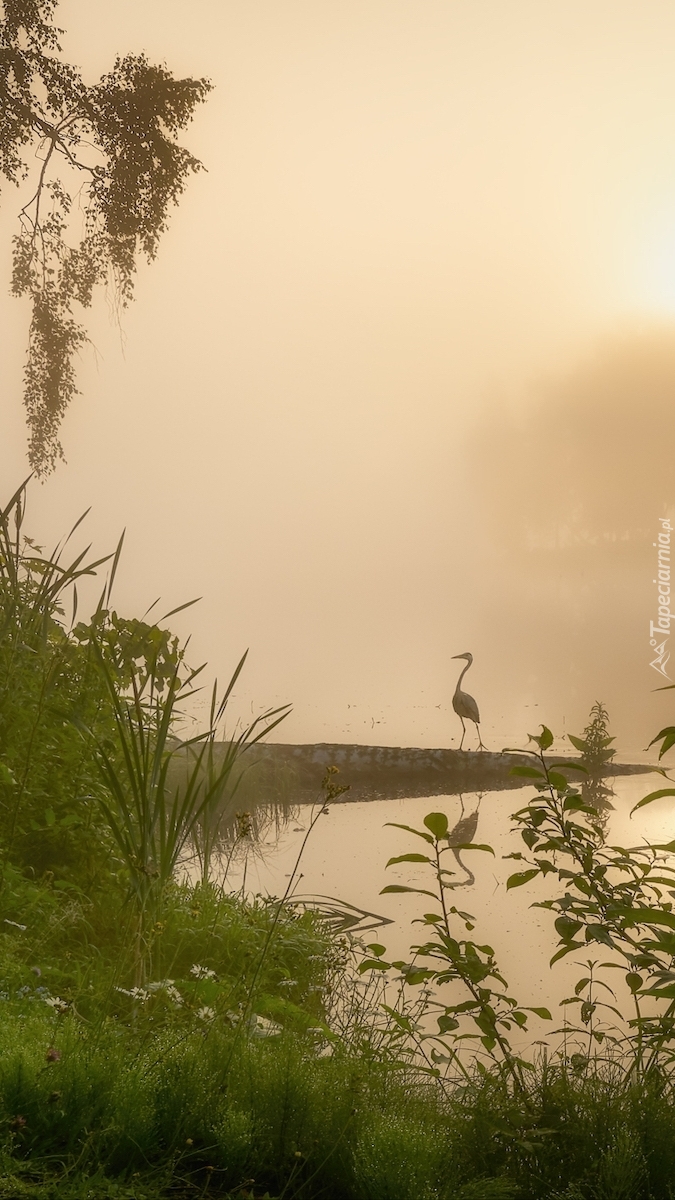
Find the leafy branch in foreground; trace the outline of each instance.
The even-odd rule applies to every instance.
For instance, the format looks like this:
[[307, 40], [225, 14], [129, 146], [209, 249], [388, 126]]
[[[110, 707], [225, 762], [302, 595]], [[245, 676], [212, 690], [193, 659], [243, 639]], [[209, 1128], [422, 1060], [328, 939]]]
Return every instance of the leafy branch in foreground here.
[[63, 60], [58, 30], [52, 20], [57, 0], [5, 0], [0, 28], [0, 93], [4, 101], [0, 134], [0, 173], [16, 186], [28, 179], [37, 163], [35, 185], [19, 213], [20, 231], [14, 239], [12, 294], [30, 297], [32, 311], [24, 397], [30, 434], [29, 460], [39, 475], [51, 471], [62, 452], [57, 433], [66, 408], [76, 391], [73, 357], [88, 339], [73, 311], [74, 305], [89, 308], [96, 284], [111, 283], [122, 308], [133, 298], [133, 278], [139, 253], [154, 259], [170, 205], [178, 201], [190, 173], [201, 169], [201, 163], [175, 140], [212, 87], [205, 79], [175, 79], [165, 66], [152, 65], [143, 54], [118, 57], [111, 71], [93, 85], [86, 85], [78, 69]]
[[[538, 794], [513, 816], [529, 854], [517, 852], [507, 856], [527, 864], [507, 880], [507, 888], [519, 887], [540, 876], [556, 875], [563, 889], [559, 896], [532, 905], [554, 912], [559, 946], [550, 963], [597, 943], [615, 954], [613, 961], [600, 964], [605, 969], [621, 969], [636, 1016], [627, 1023], [634, 1036], [626, 1041], [638, 1074], [654, 1065], [662, 1051], [675, 1058], [672, 1042], [675, 1036], [675, 870], [667, 860], [675, 851], [675, 841], [631, 847], [607, 846], [598, 810], [586, 803], [578, 788], [568, 781], [567, 772], [585, 770], [579, 763], [548, 764], [544, 755], [554, 741], [550, 730], [544, 726], [540, 735], [531, 737], [538, 750], [530, 752], [538, 766], [514, 766], [511, 773], [530, 779]], [[594, 983], [592, 970], [579, 981], [570, 1002], [580, 1004], [584, 1031], [592, 1030], [591, 1042], [602, 1043], [606, 1033], [590, 1026], [598, 1005], [593, 998], [582, 1000], [580, 995]], [[633, 811], [662, 796], [675, 794], [675, 789], [663, 789], [650, 794], [636, 805]], [[666, 1002], [663, 1011], [645, 1013], [645, 999], [654, 1008], [655, 1002]]]
[[[530, 1011], [545, 1019], [552, 1019], [546, 1008], [523, 1007], [508, 994], [508, 985], [499, 970], [492, 947], [461, 937], [459, 926], [470, 932], [474, 929], [474, 916], [448, 903], [449, 894], [456, 885], [453, 881], [454, 872], [443, 865], [444, 855], [458, 851], [479, 850], [494, 854], [491, 846], [471, 843], [452, 846], [448, 840], [448, 820], [446, 814], [435, 812], [425, 816], [423, 831], [396, 823], [389, 824], [413, 834], [427, 843], [430, 849], [425, 853], [409, 852], [389, 859], [387, 867], [401, 863], [425, 864], [434, 878], [434, 890], [402, 885], [387, 885], [381, 893], [412, 893], [433, 898], [440, 910], [425, 913], [417, 922], [429, 931], [427, 942], [411, 947], [414, 957], [411, 962], [388, 962], [383, 958], [386, 948], [376, 943], [367, 946], [372, 955], [360, 964], [359, 971], [397, 969], [403, 986], [422, 984], [428, 987], [456, 982], [462, 984], [467, 997], [452, 1005], [428, 998], [422, 1017], [435, 1013], [438, 1033], [426, 1032], [423, 1020], [412, 1022], [406, 1014], [387, 1009], [398, 1025], [413, 1037], [426, 1057], [426, 1044], [431, 1042], [430, 1056], [433, 1074], [439, 1074], [439, 1064], [453, 1064], [464, 1072], [459, 1056], [460, 1044], [466, 1041], [478, 1041], [500, 1069], [505, 1070], [518, 1090], [523, 1090], [523, 1070], [531, 1066], [515, 1054], [510, 1045], [509, 1033], [513, 1028], [525, 1030]], [[478, 1033], [458, 1032], [469, 1018]]]

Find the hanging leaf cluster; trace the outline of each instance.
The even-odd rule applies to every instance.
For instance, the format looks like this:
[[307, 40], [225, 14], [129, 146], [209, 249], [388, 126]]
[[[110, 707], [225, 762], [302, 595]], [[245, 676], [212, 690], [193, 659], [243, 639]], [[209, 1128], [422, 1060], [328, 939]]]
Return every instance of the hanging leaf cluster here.
[[30, 195], [19, 214], [20, 229], [14, 240], [12, 294], [30, 298], [31, 314], [24, 397], [28, 420], [30, 464], [39, 475], [51, 471], [62, 454], [58, 430], [69, 403], [77, 391], [73, 358], [88, 339], [78, 311], [90, 305], [97, 284], [111, 285], [118, 304], [125, 307], [131, 299], [138, 255], [154, 259], [170, 206], [178, 201], [189, 176], [203, 165], [175, 140], [212, 87], [206, 79], [175, 79], [165, 67], [152, 65], [143, 54], [118, 57], [112, 69], [93, 85], [86, 85], [77, 69], [63, 60], [59, 38], [63, 31], [52, 23], [57, 0], [4, 0], [0, 25], [0, 92], [3, 114], [0, 124], [0, 174], [17, 186], [27, 183]]

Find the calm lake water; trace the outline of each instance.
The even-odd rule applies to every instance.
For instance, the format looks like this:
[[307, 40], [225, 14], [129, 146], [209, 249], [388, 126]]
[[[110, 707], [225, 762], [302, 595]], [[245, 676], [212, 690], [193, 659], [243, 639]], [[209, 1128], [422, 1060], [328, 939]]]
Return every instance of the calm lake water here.
[[[504, 881], [520, 866], [502, 856], [525, 848], [518, 834], [511, 831], [510, 815], [528, 802], [534, 790], [524, 788], [517, 790], [419, 798], [336, 803], [317, 822], [303, 854], [294, 891], [295, 897], [332, 897], [389, 919], [392, 923], [361, 935], [364, 941], [380, 941], [394, 958], [407, 957], [410, 945], [420, 939], [421, 927], [411, 924], [416, 916], [434, 906], [432, 901], [417, 895], [379, 895], [387, 883], [432, 886], [419, 864], [400, 864], [384, 870], [388, 858], [413, 850], [425, 850], [419, 838], [386, 824], [392, 821], [421, 828], [424, 816], [431, 811], [444, 811], [451, 826], [477, 812], [476, 831], [462, 839], [491, 844], [496, 857], [480, 852], [461, 852], [469, 873], [448, 856], [447, 866], [457, 870], [458, 886], [453, 903], [477, 917], [475, 931], [470, 935], [476, 942], [492, 944], [512, 995], [522, 1004], [556, 1007], [582, 973], [576, 963], [591, 958], [601, 961], [608, 956], [598, 944], [549, 968], [549, 960], [557, 947], [552, 914], [529, 906], [556, 893], [557, 877], [541, 880], [507, 892]], [[230, 867], [228, 885], [232, 891], [243, 885], [247, 893], [283, 896], [310, 818], [309, 806], [302, 806], [282, 831]], [[665, 841], [675, 837], [675, 804], [667, 797], [629, 818], [630, 809], [641, 797], [665, 784], [657, 775], [647, 774], [607, 780], [615, 789], [607, 840], [627, 846], [638, 845], [646, 840]], [[533, 1036], [544, 1036], [544, 1024], [538, 1033], [533, 1020]]]

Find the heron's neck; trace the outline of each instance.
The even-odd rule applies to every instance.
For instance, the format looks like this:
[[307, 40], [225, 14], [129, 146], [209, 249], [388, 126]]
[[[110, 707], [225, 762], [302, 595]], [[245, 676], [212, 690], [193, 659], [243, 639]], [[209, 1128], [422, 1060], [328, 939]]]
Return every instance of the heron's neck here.
[[458, 864], [464, 871], [467, 877], [464, 884], [459, 886], [472, 886], [475, 882], [475, 875], [461, 858], [459, 850], [451, 847], [454, 856]]

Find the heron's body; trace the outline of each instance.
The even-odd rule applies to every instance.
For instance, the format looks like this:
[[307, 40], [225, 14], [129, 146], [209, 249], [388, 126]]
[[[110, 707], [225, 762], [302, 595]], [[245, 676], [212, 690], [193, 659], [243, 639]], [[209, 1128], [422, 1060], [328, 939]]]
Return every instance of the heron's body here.
[[460, 673], [452, 701], [452, 705], [455, 712], [459, 717], [462, 723], [463, 731], [460, 747], [461, 751], [466, 731], [465, 720], [470, 720], [476, 725], [479, 741], [479, 749], [486, 749], [481, 739], [479, 726], [480, 722], [480, 716], [478, 706], [473, 696], [461, 690], [462, 679], [472, 664], [473, 658], [469, 652], [452, 657], [459, 659], [466, 659], [466, 665]]

